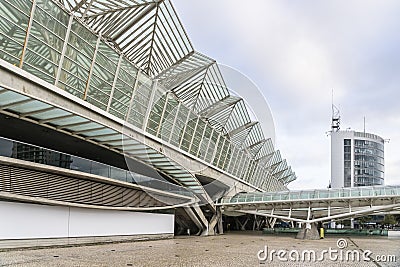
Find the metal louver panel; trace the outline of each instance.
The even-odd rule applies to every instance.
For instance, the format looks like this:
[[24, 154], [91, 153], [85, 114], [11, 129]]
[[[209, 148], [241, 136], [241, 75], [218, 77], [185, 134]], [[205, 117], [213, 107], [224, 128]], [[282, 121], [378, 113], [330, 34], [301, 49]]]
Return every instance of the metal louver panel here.
[[96, 181], [85, 180], [61, 175], [0, 164], [0, 191], [24, 196], [44, 198], [47, 199], [89, 205], [97, 205], [115, 207], [164, 207], [172, 204], [175, 205], [185, 203], [186, 200], [168, 196], [154, 198], [154, 195], [150, 195], [146, 192], [141, 190], [114, 185]]

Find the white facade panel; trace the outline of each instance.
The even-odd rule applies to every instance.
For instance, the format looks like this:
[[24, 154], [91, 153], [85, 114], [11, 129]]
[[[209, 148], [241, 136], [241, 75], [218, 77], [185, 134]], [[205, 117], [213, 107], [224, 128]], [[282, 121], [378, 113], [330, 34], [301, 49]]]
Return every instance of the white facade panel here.
[[331, 188], [344, 188], [344, 139], [354, 139], [354, 131], [339, 131], [337, 132], [332, 132], [331, 135]]
[[151, 234], [155, 234], [174, 233], [174, 214], [168, 214], [145, 213], [137, 212], [113, 211], [108, 211], [93, 209], [85, 209], [71, 208], [69, 233], [70, 237], [93, 236], [126, 235]]
[[0, 222], [0, 239], [15, 239], [48, 238], [83, 237], [96, 236], [133, 235], [168, 234], [174, 234], [174, 214], [164, 214], [107, 210], [93, 209], [75, 208], [8, 202], [4, 202], [0, 201], [0, 214], [2, 214]]
[[68, 237], [68, 222], [69, 208], [67, 207], [48, 206], [9, 202], [0, 202], [0, 212], [1, 216], [0, 223], [0, 239], [20, 239], [41, 238], [64, 237]]

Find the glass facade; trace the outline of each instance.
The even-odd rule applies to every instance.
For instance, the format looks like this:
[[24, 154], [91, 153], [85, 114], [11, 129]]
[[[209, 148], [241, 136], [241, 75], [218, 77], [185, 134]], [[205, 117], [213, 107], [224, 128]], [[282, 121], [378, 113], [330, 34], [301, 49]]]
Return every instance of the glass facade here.
[[191, 192], [184, 188], [155, 178], [146, 176], [126, 170], [87, 159], [37, 146], [16, 141], [0, 137], [0, 156], [18, 159], [31, 162], [57, 167], [92, 174], [125, 182], [138, 184], [152, 188], [191, 196]]
[[362, 186], [379, 185], [383, 185], [384, 179], [384, 147], [383, 143], [376, 142], [372, 141], [355, 139], [354, 150], [354, 186]]
[[344, 139], [344, 187], [351, 187], [351, 139]]
[[[240, 179], [265, 190], [275, 190], [284, 189], [284, 184], [280, 181], [288, 178], [268, 176], [270, 170], [255, 159], [252, 154], [234, 144], [228, 135], [210, 125], [210, 123], [186, 106], [178, 98], [145, 74], [107, 41], [96, 34], [79, 19], [72, 15], [60, 4], [52, 0], [1, 0], [0, 5], [0, 58], [22, 69], [119, 118], [189, 153], [193, 156], [203, 160]], [[245, 122], [229, 120], [226, 127], [237, 128]], [[78, 125], [76, 131], [80, 130]]]
[[343, 155], [344, 187], [370, 186], [377, 185], [384, 185], [384, 143], [383, 139], [373, 134], [354, 132], [354, 137], [346, 136], [348, 137], [343, 139]]
[[[70, 155], [54, 152], [46, 149], [25, 144], [16, 142], [13, 143], [11, 158], [14, 158], [32, 162], [64, 168], [70, 169], [72, 161]], [[8, 153], [1, 153], [4, 154], [10, 154]]]

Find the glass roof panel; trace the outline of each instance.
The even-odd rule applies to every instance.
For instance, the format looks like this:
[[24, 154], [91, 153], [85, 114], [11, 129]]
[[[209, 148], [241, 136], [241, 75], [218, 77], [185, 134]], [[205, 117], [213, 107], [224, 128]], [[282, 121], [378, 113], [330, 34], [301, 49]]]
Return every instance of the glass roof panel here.
[[94, 122], [89, 122], [91, 123], [88, 123], [80, 125], [68, 127], [65, 129], [68, 129], [70, 131], [76, 132], [89, 130], [92, 129], [97, 129], [103, 126], [99, 124]]
[[174, 174], [174, 177], [186, 178], [191, 177], [189, 178], [193, 179], [191, 176], [183, 171], [182, 172], [181, 174]]
[[182, 182], [186, 181], [187, 182], [193, 182], [193, 177], [186, 177], [182, 178], [179, 178], [179, 181]]
[[121, 134], [117, 133], [115, 135], [105, 136], [100, 137], [96, 137], [95, 140], [101, 142], [105, 142], [118, 139], [118, 138], [122, 138]]
[[156, 159], [151, 159], [152, 164], [154, 162], [161, 162], [165, 161], [165, 158], [154, 158]]
[[16, 106], [12, 107], [11, 110], [18, 113], [28, 113], [34, 111], [44, 110], [44, 109], [52, 107], [52, 106], [42, 102], [38, 101], [33, 101], [31, 102], [23, 103], [23, 104]]
[[[142, 151], [147, 149], [148, 148], [144, 145], [138, 143], [137, 146], [136, 145], [134, 149], [137, 150], [142, 150]], [[124, 143], [125, 145], [125, 140], [127, 139], [124, 139]]]
[[136, 147], [138, 147], [143, 146], [137, 141], [132, 139], [126, 140], [128, 139], [123, 139], [122, 141], [123, 145], [136, 145]]
[[202, 186], [190, 186], [191, 189], [202, 189]]
[[159, 166], [163, 168], [164, 169], [166, 169], [171, 168], [169, 169], [174, 170], [177, 168], [174, 166], [170, 164], [172, 163], [168, 162], [163, 162], [161, 163], [156, 163], [152, 165], [159, 167], [157, 166]]
[[82, 135], [90, 137], [93, 137], [101, 135], [117, 133], [117, 132], [111, 129], [101, 129], [103, 130], [98, 130], [87, 132], [86, 132], [83, 134]]
[[149, 152], [146, 152], [144, 156], [140, 156], [143, 158], [143, 157], [147, 157], [149, 159], [153, 161], [154, 160], [158, 159], [162, 159], [162, 161], [168, 162], [169, 160], [163, 156], [158, 154], [153, 154]]
[[30, 98], [25, 96], [24, 96], [20, 94], [15, 93], [11, 91], [7, 91], [7, 92], [1, 94], [0, 101], [0, 107], [3, 106], [13, 103], [14, 103], [28, 99]]
[[[115, 139], [111, 140], [108, 142], [107, 141], [107, 145], [112, 146], [121, 146], [123, 145], [123, 141], [121, 140], [113, 140]], [[129, 146], [128, 144], [127, 146]]]
[[77, 123], [79, 123], [83, 122], [88, 121], [88, 120], [79, 116], [72, 116], [74, 117], [61, 118], [63, 119], [56, 120], [51, 123], [57, 126], [69, 125]]
[[53, 110], [52, 110], [41, 113], [36, 114], [31, 116], [32, 117], [39, 120], [44, 120], [51, 119], [59, 117], [68, 116], [66, 115], [71, 115], [72, 113], [59, 109], [55, 109]]
[[134, 151], [138, 151], [139, 154], [144, 152], [142, 148], [138, 148], [138, 145], [133, 143], [125, 143], [127, 142], [120, 140], [122, 141], [116, 141], [109, 143], [108, 144], [108, 145], [113, 146], [119, 146], [123, 148], [125, 150], [123, 151], [128, 151], [132, 152]]
[[133, 155], [138, 154], [136, 155], [142, 154], [146, 154], [148, 150], [144, 149], [139, 149], [139, 150], [135, 148], [136, 149], [124, 149], [124, 151], [129, 152], [131, 152]]

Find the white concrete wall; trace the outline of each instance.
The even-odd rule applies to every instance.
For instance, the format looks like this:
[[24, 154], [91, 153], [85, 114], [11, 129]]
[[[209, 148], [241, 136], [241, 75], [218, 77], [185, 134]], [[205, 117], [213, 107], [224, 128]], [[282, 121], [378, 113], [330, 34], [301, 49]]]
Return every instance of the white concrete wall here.
[[388, 233], [388, 237], [391, 238], [396, 238], [396, 239], [400, 238], [400, 231], [389, 230]]
[[97, 236], [130, 235], [159, 234], [174, 234], [174, 214], [163, 214], [136, 212], [118, 211], [94, 209], [75, 208], [19, 203], [5, 202], [0, 201], [0, 239], [14, 239], [47, 238], [82, 237]]
[[354, 139], [354, 131], [339, 131], [337, 132], [332, 132], [331, 135], [331, 188], [344, 188], [344, 139]]

